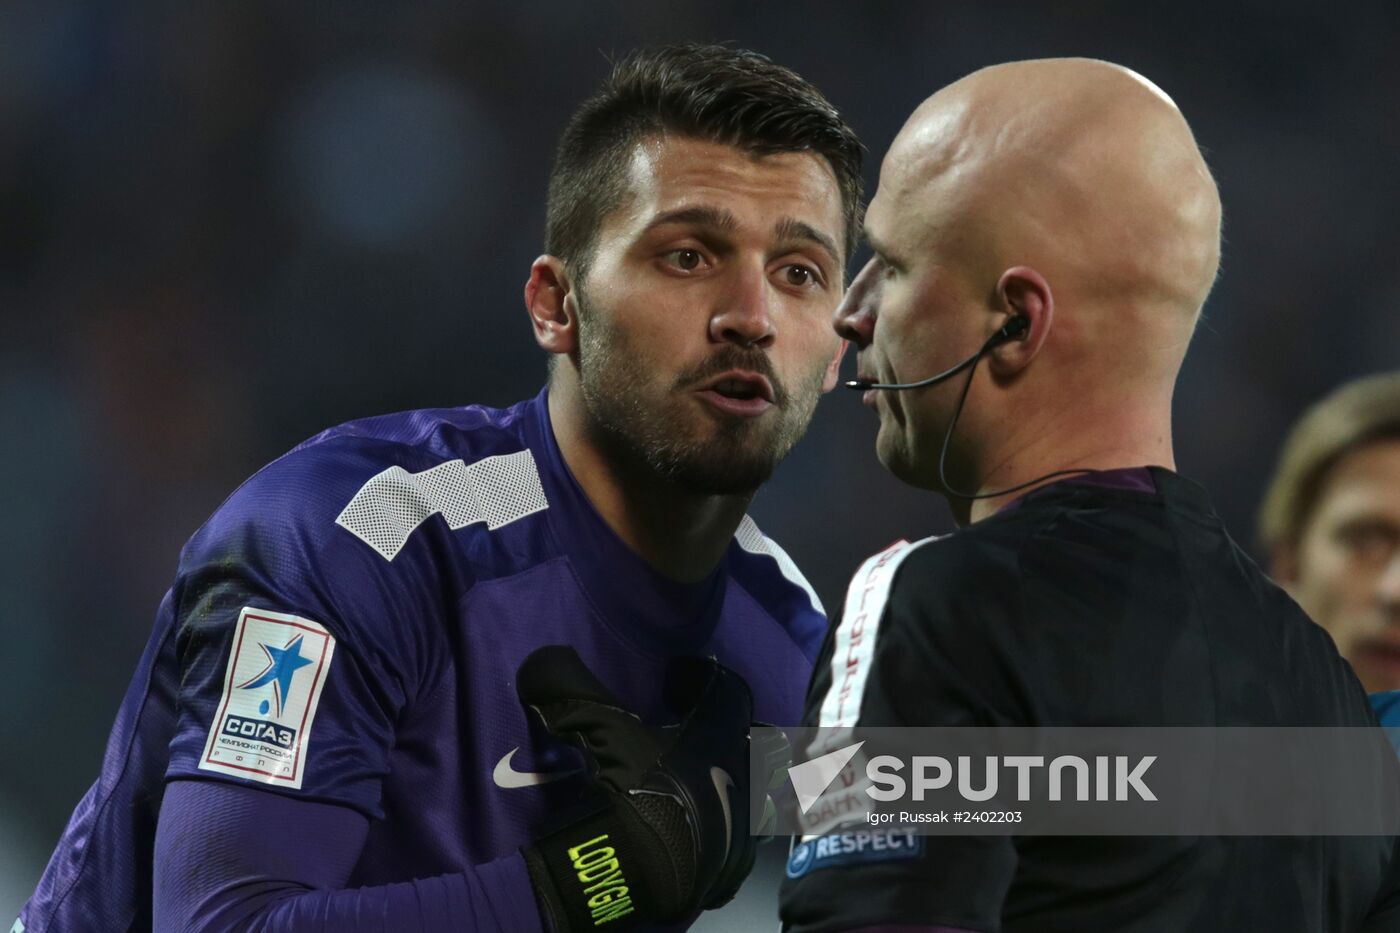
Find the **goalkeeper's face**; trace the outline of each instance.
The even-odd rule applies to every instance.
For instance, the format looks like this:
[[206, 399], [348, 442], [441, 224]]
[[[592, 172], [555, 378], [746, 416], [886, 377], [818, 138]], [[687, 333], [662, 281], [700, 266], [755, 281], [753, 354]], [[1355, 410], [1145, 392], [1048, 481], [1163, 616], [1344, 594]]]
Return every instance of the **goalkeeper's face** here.
[[829, 327], [830, 316], [842, 296], [844, 267], [841, 199], [835, 177], [823, 158], [806, 153], [749, 154], [725, 145], [673, 137], [640, 145], [633, 156], [630, 199], [602, 223], [585, 280], [575, 285], [579, 309], [578, 365], [581, 391], [595, 431], [611, 448], [669, 480], [701, 494], [749, 494], [764, 482], [805, 431], [821, 394], [834, 386], [843, 345]]

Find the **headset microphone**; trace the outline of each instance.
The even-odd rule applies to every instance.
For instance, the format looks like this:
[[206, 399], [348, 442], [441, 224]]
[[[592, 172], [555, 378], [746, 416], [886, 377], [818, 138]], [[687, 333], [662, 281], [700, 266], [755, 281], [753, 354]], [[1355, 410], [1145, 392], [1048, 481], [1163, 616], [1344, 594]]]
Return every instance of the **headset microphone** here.
[[1029, 331], [1029, 319], [1024, 315], [1018, 314], [1013, 317], [1001, 328], [992, 334], [977, 352], [948, 370], [926, 379], [910, 383], [880, 383], [870, 378], [849, 380], [844, 383], [846, 388], [858, 390], [900, 390], [920, 388], [940, 383], [969, 367], [975, 365], [982, 355], [1003, 343], [1022, 338]]
[[845, 387], [858, 390], [905, 390], [930, 386], [946, 380], [966, 369], [971, 370], [964, 384], [943, 441], [939, 462], [939, 480], [947, 495], [965, 500], [995, 498], [1036, 485], [1046, 480], [1064, 476], [1079, 475], [1094, 472], [1088, 469], [1075, 469], [1056, 471], [1008, 488], [977, 494], [965, 493], [952, 488], [946, 477], [945, 467], [952, 436], [970, 388], [977, 363], [987, 352], [1004, 343], [1024, 337], [1029, 331], [1029, 320], [1025, 315], [1017, 314], [990, 336], [976, 353], [947, 370], [926, 379], [910, 383], [879, 383], [872, 379], [858, 379], [845, 381]]

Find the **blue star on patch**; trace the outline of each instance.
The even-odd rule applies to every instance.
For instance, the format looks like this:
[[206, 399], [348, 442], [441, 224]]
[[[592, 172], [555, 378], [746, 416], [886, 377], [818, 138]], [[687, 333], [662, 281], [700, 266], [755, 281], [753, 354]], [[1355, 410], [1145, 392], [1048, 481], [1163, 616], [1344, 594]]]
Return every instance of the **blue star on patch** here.
[[[303, 636], [298, 634], [283, 647], [279, 648], [260, 642], [259, 645], [268, 657], [268, 667], [248, 681], [240, 685], [239, 689], [253, 689], [272, 684], [276, 708], [275, 716], [280, 716], [293, 678], [299, 669], [312, 663], [312, 659], [302, 656], [300, 652]], [[269, 703], [264, 699], [259, 707], [259, 713], [268, 713]]]

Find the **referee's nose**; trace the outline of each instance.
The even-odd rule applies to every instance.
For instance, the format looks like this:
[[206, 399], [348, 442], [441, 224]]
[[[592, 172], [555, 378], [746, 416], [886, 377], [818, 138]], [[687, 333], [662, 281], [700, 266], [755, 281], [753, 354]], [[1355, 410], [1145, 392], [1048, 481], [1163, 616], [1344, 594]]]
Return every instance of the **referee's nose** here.
[[861, 270], [852, 282], [845, 295], [833, 314], [833, 328], [839, 336], [864, 350], [873, 340], [875, 321], [878, 307], [882, 268], [878, 258], [872, 258]]

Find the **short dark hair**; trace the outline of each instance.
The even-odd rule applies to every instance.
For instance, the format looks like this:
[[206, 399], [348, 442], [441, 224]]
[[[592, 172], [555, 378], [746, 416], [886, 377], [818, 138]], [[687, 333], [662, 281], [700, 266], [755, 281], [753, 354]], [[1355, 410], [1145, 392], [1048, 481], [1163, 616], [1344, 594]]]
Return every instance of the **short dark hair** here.
[[570, 264], [576, 277], [585, 277], [602, 219], [623, 202], [632, 150], [638, 141], [654, 134], [673, 133], [732, 146], [751, 153], [810, 152], [824, 157], [834, 172], [842, 199], [846, 258], [857, 243], [862, 182], [862, 147], [854, 132], [814, 86], [790, 70], [755, 52], [715, 45], [683, 44], [637, 51], [617, 63], [603, 85], [574, 112], [561, 137], [549, 181], [544, 249]]

